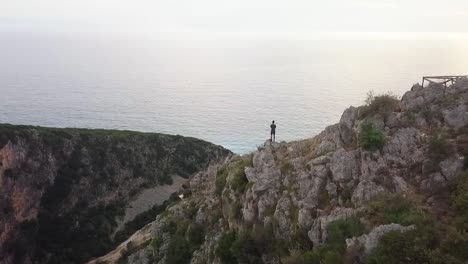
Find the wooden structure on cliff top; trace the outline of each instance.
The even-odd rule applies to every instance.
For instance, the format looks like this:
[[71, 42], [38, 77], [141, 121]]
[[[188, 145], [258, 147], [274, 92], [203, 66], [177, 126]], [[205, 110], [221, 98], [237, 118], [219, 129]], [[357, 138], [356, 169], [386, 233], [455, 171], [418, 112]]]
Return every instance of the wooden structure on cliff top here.
[[422, 78], [422, 87], [424, 87], [424, 84], [426, 80], [429, 84], [433, 83], [442, 84], [445, 86], [447, 86], [447, 82], [448, 83], [454, 84], [458, 79], [464, 78], [468, 78], [468, 75], [453, 75], [449, 76], [426, 76]]

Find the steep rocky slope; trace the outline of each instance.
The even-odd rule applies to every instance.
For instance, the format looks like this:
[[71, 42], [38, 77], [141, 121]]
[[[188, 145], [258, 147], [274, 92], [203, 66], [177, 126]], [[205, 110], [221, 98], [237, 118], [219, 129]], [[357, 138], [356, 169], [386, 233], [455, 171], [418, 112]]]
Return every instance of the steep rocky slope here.
[[425, 88], [416, 85], [399, 100], [389, 95], [370, 97], [365, 106], [348, 108], [343, 114], [339, 123], [328, 127], [314, 138], [290, 143], [266, 143], [249, 155], [233, 157], [222, 163], [216, 164], [192, 177], [183, 199], [174, 202], [152, 222], [137, 232], [113, 251], [91, 263], [269, 263], [468, 263], [468, 180], [465, 157], [468, 153], [468, 80], [461, 80], [447, 88], [435, 84]]
[[82, 263], [91, 258], [104, 254], [121, 242], [126, 233], [131, 233], [150, 221], [152, 215], [163, 209], [163, 203], [175, 189], [179, 189], [184, 182], [180, 177], [187, 178], [194, 173], [224, 159], [231, 154], [228, 150], [197, 139], [178, 136], [122, 131], [75, 129], [58, 129], [7, 125], [0, 125], [0, 263]]

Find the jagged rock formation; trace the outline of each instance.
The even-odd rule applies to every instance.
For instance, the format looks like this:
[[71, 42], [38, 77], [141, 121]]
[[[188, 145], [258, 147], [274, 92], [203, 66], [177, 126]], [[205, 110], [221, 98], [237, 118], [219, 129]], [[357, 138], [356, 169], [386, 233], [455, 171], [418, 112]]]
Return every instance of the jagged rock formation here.
[[[74, 129], [59, 129], [5, 125], [0, 125], [0, 263], [82, 263], [89, 259], [103, 254], [112, 249], [117, 241], [112, 239], [115, 231], [125, 229], [125, 221], [129, 222], [142, 213], [168, 199], [169, 193], [173, 188], [180, 189], [182, 182], [178, 176], [187, 178], [192, 174], [207, 167], [211, 163], [220, 161], [231, 155], [229, 151], [201, 140], [179, 136], [121, 131]], [[171, 186], [174, 177], [176, 185]]]
[[[385, 97], [383, 102], [375, 101], [371, 105], [348, 108], [343, 114], [339, 123], [328, 127], [314, 138], [290, 143], [266, 143], [249, 155], [233, 157], [225, 162], [214, 165], [189, 180], [190, 195], [175, 203], [143, 229], [136, 233], [112, 252], [90, 263], [251, 263], [364, 263], [378, 257], [378, 240], [387, 235], [398, 236], [395, 232], [417, 236], [431, 218], [450, 224], [455, 213], [448, 200], [454, 179], [464, 170], [464, 158], [467, 148], [468, 80], [461, 80], [449, 88], [434, 85], [424, 88], [416, 85], [397, 102]], [[418, 252], [419, 261], [426, 263], [461, 263], [466, 260], [464, 254], [446, 253], [441, 245], [448, 239], [442, 238], [427, 247], [432, 247], [431, 259], [422, 261], [427, 254]], [[384, 135], [383, 146], [369, 151], [362, 146], [366, 136], [363, 126], [370, 122], [371, 128]], [[452, 257], [446, 262], [436, 262], [439, 253]], [[390, 263], [419, 263], [407, 257], [403, 261]], [[371, 137], [372, 142], [378, 142], [378, 137]]]

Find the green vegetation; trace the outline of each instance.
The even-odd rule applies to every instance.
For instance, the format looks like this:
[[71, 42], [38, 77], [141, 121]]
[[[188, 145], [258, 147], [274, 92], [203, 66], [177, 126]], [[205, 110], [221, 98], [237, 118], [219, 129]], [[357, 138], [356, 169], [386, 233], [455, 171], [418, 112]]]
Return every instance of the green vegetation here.
[[373, 91], [369, 91], [366, 98], [365, 103], [366, 104], [363, 110], [362, 117], [371, 116], [378, 114], [384, 115], [393, 111], [398, 107], [399, 101], [398, 97], [390, 92], [384, 93], [386, 94], [375, 95]]
[[240, 193], [245, 192], [248, 182], [247, 178], [245, 174], [245, 167], [252, 167], [252, 156], [247, 156], [243, 157], [239, 157], [229, 163], [218, 170], [216, 178], [216, 194], [220, 196], [224, 189], [227, 182], [228, 175], [232, 175], [229, 183], [231, 187], [235, 192]]
[[222, 235], [215, 250], [215, 255], [220, 259], [222, 264], [235, 264], [240, 263], [251, 264], [262, 263], [261, 258], [262, 254], [273, 254], [284, 255], [287, 251], [287, 242], [279, 239], [272, 238], [273, 230], [272, 224], [265, 228], [263, 225], [254, 225], [251, 227], [239, 232], [231, 231], [222, 234]]
[[[169, 223], [166, 230], [173, 235], [167, 249], [166, 258], [166, 264], [183, 264], [190, 263], [191, 258], [194, 251], [199, 248], [204, 241], [205, 237], [205, 231], [204, 227], [194, 222], [192, 218], [181, 220], [177, 220], [173, 218], [169, 220]], [[153, 252], [158, 252], [159, 250], [160, 243], [155, 242]], [[158, 241], [156, 236], [152, 241]], [[155, 261], [159, 260], [158, 259], [155, 254]]]
[[[406, 199], [400, 196], [392, 195], [394, 196], [384, 196], [370, 205], [369, 210], [366, 214], [369, 218], [371, 223], [375, 225], [390, 223], [398, 223], [404, 225], [409, 225], [414, 224], [416, 228], [412, 230], [402, 233], [396, 231], [385, 234], [380, 240], [379, 245], [371, 252], [365, 263], [374, 264], [380, 263], [387, 264], [423, 263], [434, 264], [451, 263], [456, 264], [460, 264], [468, 258], [468, 253], [466, 249], [468, 246], [468, 237], [466, 231], [458, 231], [453, 228], [451, 224], [445, 225], [439, 222], [436, 222], [434, 217], [428, 213], [418, 208], [417, 204]], [[454, 203], [454, 207], [457, 211], [457, 200], [462, 201], [464, 200], [458, 195], [465, 192], [458, 189], [453, 198]], [[462, 209], [461, 214], [463, 213], [467, 209]], [[461, 212], [457, 212], [458, 216]]]
[[237, 238], [237, 234], [235, 232], [231, 231], [223, 234], [220, 239], [215, 253], [220, 259], [223, 264], [237, 264], [236, 259], [233, 252], [231, 250], [232, 247]]
[[215, 183], [216, 187], [215, 193], [219, 196], [222, 194], [222, 190], [223, 191], [226, 184], [226, 179], [228, 175], [228, 167], [226, 166], [224, 166], [217, 170], [216, 181]]
[[233, 173], [232, 181], [230, 183], [233, 190], [238, 193], [243, 193], [248, 182], [245, 172], [245, 167], [252, 167], [252, 156], [242, 157], [241, 159], [236, 161], [231, 164], [230, 168]]
[[385, 142], [385, 135], [379, 130], [375, 128], [373, 123], [369, 120], [365, 120], [362, 124], [360, 129], [359, 138], [359, 144], [366, 150], [373, 151], [381, 149], [384, 146]]
[[406, 111], [405, 110], [404, 115], [409, 122], [411, 124], [415, 124], [416, 120], [416, 114], [415, 112], [410, 110], [411, 111]]
[[440, 132], [435, 134], [429, 138], [428, 142], [428, 146], [426, 155], [428, 158], [424, 164], [424, 173], [428, 174], [440, 170], [440, 166], [439, 163], [447, 158], [452, 154], [452, 150], [450, 149], [450, 145], [448, 142], [448, 137], [446, 133]]
[[188, 242], [187, 241], [182, 235], [178, 234], [176, 234], [176, 235], [172, 237], [167, 250], [166, 257], [166, 263], [169, 264], [185, 264], [190, 263], [190, 260], [192, 255], [190, 251], [190, 247]]
[[[397, 231], [390, 232], [386, 234], [380, 239], [379, 244], [371, 253], [368, 258], [367, 263], [372, 264], [404, 264], [417, 263], [440, 264], [462, 264], [466, 256], [466, 239], [463, 245], [455, 245], [458, 249], [457, 253], [460, 253], [463, 258], [458, 258], [450, 253], [440, 249], [437, 234], [433, 228], [429, 227], [427, 228], [420, 228], [402, 233]], [[398, 255], [394, 253], [398, 251]]]
[[[41, 259], [47, 257], [47, 254], [53, 254], [47, 259], [47, 263], [82, 263], [91, 258], [99, 256], [110, 249], [114, 247], [114, 243], [110, 240], [109, 235], [117, 224], [114, 217], [123, 215], [123, 206], [120, 204], [101, 206], [84, 210], [87, 207], [77, 208], [59, 217], [53, 214], [54, 211], [40, 211], [38, 217], [37, 228], [34, 234], [30, 238], [35, 240], [34, 244], [37, 245], [36, 252], [36, 258]], [[81, 223], [80, 228], [72, 228], [77, 223]]]
[[366, 216], [374, 226], [385, 224], [395, 223], [400, 224], [405, 226], [413, 224], [420, 226], [431, 224], [433, 220], [428, 213], [417, 207], [415, 203], [399, 195], [383, 195], [371, 202], [366, 210]]
[[307, 247], [293, 251], [293, 253], [283, 258], [282, 257], [283, 263], [294, 264], [340, 264], [344, 263], [346, 250], [346, 246], [345, 239], [363, 234], [364, 230], [364, 226], [357, 217], [350, 217], [350, 218], [333, 221], [327, 227], [327, 239], [324, 244], [314, 248], [311, 250]]
[[[160, 134], [113, 130], [74, 129], [68, 128], [64, 129], [0, 124], [0, 148], [9, 142], [16, 144], [20, 140], [28, 146], [27, 158], [29, 164], [21, 164], [21, 169], [16, 168], [6, 172], [6, 177], [15, 178], [31, 172], [31, 164], [41, 164], [40, 169], [34, 168], [34, 174], [48, 173], [43, 168], [57, 168], [54, 184], [46, 188], [46, 184], [36, 186], [44, 189], [37, 221], [35, 227], [21, 233], [18, 237], [29, 237], [16, 243], [15, 248], [27, 248], [34, 244], [38, 245], [32, 257], [33, 262], [64, 263], [83, 263], [91, 258], [105, 254], [115, 246], [115, 241], [111, 241], [110, 236], [117, 226], [116, 218], [123, 216], [128, 195], [116, 195], [114, 201], [106, 201], [106, 205], [99, 203], [103, 196], [111, 192], [120, 193], [123, 188], [132, 196], [138, 193], [141, 189], [172, 182], [171, 175], [177, 174], [186, 177], [203, 168], [212, 160], [227, 155], [229, 151], [198, 139]], [[117, 234], [116, 241], [120, 242], [129, 234], [152, 221], [163, 208], [155, 207], [126, 225], [125, 229]], [[82, 190], [83, 182], [91, 187]], [[88, 201], [98, 202], [91, 208]], [[54, 164], [49, 164], [50, 160], [54, 160]], [[44, 159], [50, 156], [54, 159]], [[3, 211], [8, 212], [8, 206]], [[142, 182], [138, 185], [133, 183]]]
[[428, 151], [428, 156], [433, 162], [438, 163], [442, 161], [448, 157], [451, 153], [450, 148], [447, 137], [444, 133], [439, 133], [429, 138]]
[[151, 240], [150, 244], [150, 248], [152, 251], [153, 258], [156, 262], [159, 261], [159, 250], [163, 242], [163, 240], [159, 237], [155, 237]]
[[455, 223], [457, 228], [463, 232], [468, 234], [468, 171], [459, 176], [456, 182], [456, 188], [454, 193], [452, 197], [452, 205], [456, 213]]

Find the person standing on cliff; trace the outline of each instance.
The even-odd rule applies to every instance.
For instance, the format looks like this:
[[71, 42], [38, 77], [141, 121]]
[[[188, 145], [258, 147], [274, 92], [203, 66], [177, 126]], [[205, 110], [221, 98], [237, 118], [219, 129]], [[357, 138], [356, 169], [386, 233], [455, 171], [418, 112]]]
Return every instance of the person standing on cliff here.
[[276, 127], [275, 122], [273, 119], [271, 126], [270, 124], [271, 131], [270, 138], [270, 142], [275, 142], [275, 137]]

